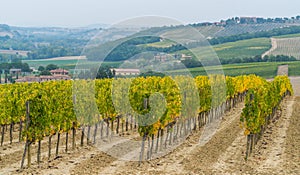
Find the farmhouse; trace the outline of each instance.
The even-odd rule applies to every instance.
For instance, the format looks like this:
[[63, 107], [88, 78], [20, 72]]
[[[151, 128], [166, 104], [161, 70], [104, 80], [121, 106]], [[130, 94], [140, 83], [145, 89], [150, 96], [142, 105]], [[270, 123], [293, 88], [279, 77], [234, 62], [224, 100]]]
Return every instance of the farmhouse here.
[[138, 69], [117, 69], [115, 68], [110, 70], [115, 73], [113, 74], [117, 76], [120, 75], [124, 75], [122, 76], [131, 75], [138, 75], [140, 74], [140, 70]]
[[57, 75], [53, 76], [49, 75], [51, 76], [42, 76], [38, 77], [34, 76], [29, 76], [23, 77], [21, 78], [16, 80], [16, 82], [41, 82], [50, 81], [65, 80], [70, 80], [71, 78], [70, 76], [66, 75]]
[[56, 80], [70, 80], [71, 78], [67, 75], [56, 75], [54, 76], [40, 76], [39, 78], [39, 82], [49, 81]]
[[69, 73], [69, 71], [62, 69], [54, 69], [56, 70], [52, 70], [49, 72], [53, 75], [68, 75]]
[[187, 55], [183, 54], [181, 56], [181, 60], [187, 60], [192, 59], [192, 56]]
[[22, 72], [21, 69], [11, 69], [9, 70], [10, 74], [20, 74]]
[[71, 74], [73, 74], [77, 75], [81, 73], [84, 73], [92, 71], [89, 69], [71, 69], [69, 70]]
[[16, 80], [14, 81], [16, 82], [38, 82], [38, 77], [32, 76], [28, 76], [20, 78]]

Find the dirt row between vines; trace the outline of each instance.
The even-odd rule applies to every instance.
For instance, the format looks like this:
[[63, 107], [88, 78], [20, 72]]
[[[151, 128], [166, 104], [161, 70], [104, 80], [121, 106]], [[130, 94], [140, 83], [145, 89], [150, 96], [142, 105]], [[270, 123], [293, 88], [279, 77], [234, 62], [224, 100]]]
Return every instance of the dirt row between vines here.
[[[138, 162], [119, 160], [100, 151], [95, 151], [95, 154], [85, 155], [86, 159], [79, 160], [76, 165], [69, 168], [71, 174], [165, 174], [300, 174], [299, 143], [299, 129], [297, 125], [300, 116], [300, 97], [289, 97], [283, 101], [280, 109], [277, 113], [274, 119], [268, 127], [263, 137], [258, 143], [251, 156], [246, 163], [245, 158], [246, 138], [240, 125], [239, 118], [244, 104], [241, 104], [223, 117], [218, 129], [209, 141], [200, 147], [199, 143], [199, 139], [204, 130], [194, 132], [186, 141], [175, 149], [170, 153], [162, 157], [149, 161], [144, 162], [139, 166]], [[63, 171], [58, 169], [54, 174], [64, 174]]]
[[[206, 161], [210, 158], [217, 158], [221, 151], [219, 148], [220, 145], [226, 145], [223, 147], [230, 145], [232, 140], [235, 138], [237, 133], [236, 130], [242, 130], [239, 126], [239, 119], [243, 104], [239, 104], [239, 106], [228, 113], [224, 116], [216, 132], [208, 142], [208, 143], [203, 146], [199, 146], [199, 142], [201, 135], [205, 133], [203, 129], [199, 131], [196, 131], [187, 138], [185, 142], [173, 150], [168, 154], [150, 161], [143, 162], [139, 167], [139, 162], [133, 161], [128, 161], [116, 160], [112, 162], [105, 167], [96, 166], [104, 163], [98, 160], [101, 156], [97, 155], [91, 159], [83, 161], [79, 164], [72, 170], [72, 174], [187, 174], [191, 172], [188, 166], [189, 164], [193, 165], [192, 160], [192, 156], [200, 154], [196, 151], [202, 148], [204, 150], [202, 154], [204, 164], [205, 162], [207, 166], [215, 161]], [[231, 126], [235, 126], [236, 131]], [[214, 145], [214, 148], [210, 147]]]
[[[295, 175], [300, 173], [300, 166], [293, 166], [295, 160], [300, 161], [298, 153], [298, 157], [299, 158], [291, 159], [287, 157], [291, 156], [295, 156], [297, 155], [294, 151], [300, 148], [295, 145], [291, 145], [289, 140], [286, 138], [291, 138], [291, 134], [296, 130], [300, 130], [296, 127], [297, 123], [293, 122], [293, 118], [299, 118], [299, 114], [297, 115], [295, 111], [299, 106], [300, 99], [295, 100], [295, 97], [289, 97], [283, 101], [281, 108], [276, 114], [276, 115], [272, 121], [268, 126], [262, 138], [258, 143], [255, 148], [252, 154], [246, 162], [244, 159], [246, 145], [245, 138], [241, 131], [239, 135], [235, 140], [230, 147], [228, 147], [225, 153], [220, 156], [218, 160], [213, 167], [213, 172], [220, 174], [295, 174]], [[294, 141], [297, 143], [300, 141], [298, 136]]]
[[[287, 174], [295, 175], [300, 174], [299, 143], [299, 128], [297, 125], [300, 115], [300, 97], [287, 97], [282, 103], [280, 108], [277, 112], [275, 117], [267, 128], [265, 133], [262, 138], [258, 143], [251, 156], [246, 162], [245, 160], [246, 138], [240, 125], [239, 119], [242, 107], [238, 108], [227, 116], [224, 117], [218, 129], [211, 139], [207, 143], [202, 146], [199, 145], [199, 138], [201, 132], [194, 133], [185, 143], [173, 152], [161, 158], [147, 162], [140, 166], [135, 162], [127, 162], [119, 166], [115, 164], [111, 164], [118, 167], [111, 174], [200, 174]], [[102, 172], [110, 174], [108, 170]], [[108, 167], [104, 170], [110, 169]]]
[[[240, 132], [238, 136], [227, 149], [219, 158], [210, 172], [204, 174], [272, 174], [283, 174], [281, 175], [290, 174], [295, 175], [300, 174], [300, 129], [299, 125], [300, 119], [300, 77], [290, 77], [294, 90], [295, 96], [286, 98], [282, 103], [274, 119], [268, 127], [263, 136], [254, 149], [253, 154], [248, 160], [247, 163], [244, 159], [246, 143], [243, 131]], [[195, 167], [198, 167], [197, 163]]]

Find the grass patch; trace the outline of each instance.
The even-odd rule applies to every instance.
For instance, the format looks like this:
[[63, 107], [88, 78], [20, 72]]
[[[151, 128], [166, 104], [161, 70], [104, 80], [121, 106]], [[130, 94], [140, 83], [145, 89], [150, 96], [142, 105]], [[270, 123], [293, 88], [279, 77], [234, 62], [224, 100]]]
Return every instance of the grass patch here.
[[286, 35], [276, 36], [272, 38], [289, 38], [300, 37], [300, 33], [295, 33], [297, 34], [292, 34]]
[[257, 38], [255, 39], [243, 40], [241, 41], [226, 43], [214, 46], [213, 47], [217, 54], [219, 58], [225, 59], [238, 58], [253, 57], [257, 55], [261, 55], [265, 52], [271, 48], [271, 42], [269, 38]]
[[183, 50], [176, 53], [192, 55], [191, 54], [191, 52], [198, 56], [200, 60], [211, 60], [211, 57], [216, 58], [215, 54], [217, 54], [218, 58], [225, 59], [223, 60], [228, 60], [234, 58], [238, 58], [253, 57], [259, 55], [261, 55], [267, 51], [271, 48], [271, 40], [268, 38], [258, 38], [254, 39], [244, 40], [239, 41], [226, 43], [213, 46], [198, 47], [190, 50]]
[[[45, 67], [50, 64], [54, 64], [57, 65], [62, 68], [69, 69], [73, 69], [75, 68], [78, 61], [79, 60], [25, 60], [21, 61], [24, 63], [28, 63], [30, 67], [35, 67], [36, 69], [40, 66], [44, 66]], [[103, 62], [102, 65], [112, 67], [118, 67], [123, 63], [121, 62]], [[99, 64], [99, 62], [91, 61], [86, 61], [85, 65], [86, 64], [91, 65]]]
[[163, 40], [159, 42], [152, 43], [139, 45], [140, 46], [151, 47], [162, 48], [166, 48], [171, 46], [175, 44], [176, 44], [176, 43], [170, 40], [166, 39]]
[[[206, 67], [207, 70], [212, 72], [216, 71], [223, 70], [225, 75], [230, 76], [246, 75], [253, 74], [266, 78], [274, 78], [276, 75], [278, 66], [281, 65], [285, 64], [289, 65], [289, 75], [294, 76], [300, 76], [300, 61], [296, 61], [292, 62], [265, 62], [251, 63], [233, 64], [218, 66], [214, 66]], [[194, 68], [188, 69], [193, 76], [203, 75], [207, 75], [206, 70], [202, 67], [198, 67], [200, 68]], [[173, 70], [175, 71], [171, 71], [171, 73], [177, 74], [181, 74], [187, 70]]]

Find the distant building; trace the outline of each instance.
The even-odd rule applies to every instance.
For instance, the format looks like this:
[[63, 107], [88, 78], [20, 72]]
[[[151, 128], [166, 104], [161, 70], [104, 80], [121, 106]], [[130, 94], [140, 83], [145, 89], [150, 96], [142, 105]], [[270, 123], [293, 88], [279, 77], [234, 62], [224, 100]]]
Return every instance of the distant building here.
[[165, 62], [167, 60], [167, 56], [169, 55], [166, 54], [158, 54], [154, 56], [154, 60], [162, 62]]
[[15, 82], [39, 82], [38, 79], [38, 77], [32, 76], [25, 76], [27, 77], [23, 77], [19, 79], [15, 80]]
[[222, 20], [223, 21], [218, 22], [214, 22], [214, 25], [218, 26], [222, 26], [226, 25], [226, 22]]
[[77, 74], [89, 72], [92, 70], [88, 69], [72, 69], [68, 70], [71, 71], [68, 73], [72, 74], [79, 75]]
[[186, 55], [187, 54], [182, 54], [181, 56], [181, 60], [187, 60], [192, 59], [192, 56]]
[[20, 74], [22, 72], [21, 69], [11, 69], [9, 70], [10, 74]]
[[70, 72], [64, 69], [54, 69], [56, 70], [52, 70], [49, 72], [53, 75], [68, 75], [69, 73]]
[[56, 75], [52, 76], [40, 76], [39, 78], [39, 82], [49, 81], [56, 80], [69, 80], [72, 78], [70, 76], [66, 75]]
[[118, 69], [114, 68], [110, 70], [115, 73], [113, 74], [117, 76], [120, 75], [124, 76], [129, 75], [138, 75], [140, 74], [140, 70], [138, 69]]
[[18, 79], [14, 81], [18, 83], [25, 82], [40, 82], [51, 81], [66, 80], [70, 80], [71, 78], [70, 76], [66, 75], [57, 75], [53, 76], [42, 76], [38, 77], [34, 76], [29, 76], [23, 77], [19, 79]]

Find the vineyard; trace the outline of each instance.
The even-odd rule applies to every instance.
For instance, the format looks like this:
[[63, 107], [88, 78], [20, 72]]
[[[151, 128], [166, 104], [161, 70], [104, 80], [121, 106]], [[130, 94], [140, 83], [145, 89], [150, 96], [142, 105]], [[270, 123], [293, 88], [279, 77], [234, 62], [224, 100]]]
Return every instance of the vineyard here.
[[298, 59], [300, 59], [300, 55], [299, 51], [300, 45], [300, 39], [299, 37], [295, 37], [293, 38], [272, 38], [272, 47], [268, 52], [267, 54], [270, 55], [283, 55], [292, 56]]
[[[30, 83], [2, 85], [0, 93], [0, 102], [1, 146], [12, 145], [19, 141], [25, 147], [22, 152], [21, 169], [30, 167], [32, 162], [32, 151], [37, 153], [37, 165], [43, 164], [46, 156], [48, 161], [57, 159], [60, 155], [59, 149], [63, 147], [65, 152], [76, 152], [77, 146], [92, 145], [105, 147], [106, 142], [114, 142], [115, 137], [126, 138], [137, 139], [139, 142], [125, 153], [135, 153], [134, 160], [139, 160], [139, 165], [145, 160], [153, 160], [157, 158], [164, 152], [168, 152], [182, 143], [197, 130], [201, 130], [221, 119], [223, 115], [244, 101], [245, 105], [240, 116], [240, 124], [244, 129], [244, 133], [247, 137], [247, 143], [243, 157], [251, 156], [252, 151], [257, 143], [261, 138], [270, 121], [274, 118], [276, 112], [285, 96], [294, 94], [291, 84], [287, 76], [278, 76], [271, 82], [254, 75], [231, 77], [226, 77], [219, 75], [199, 76], [194, 78], [182, 76], [170, 77], [158, 77], [118, 79], [86, 80], [45, 82], [41, 83]], [[55, 157], [52, 152], [53, 141], [55, 141]], [[43, 149], [47, 149], [47, 154], [43, 153]], [[9, 136], [6, 142], [5, 135]], [[27, 158], [27, 166], [24, 165]]]

